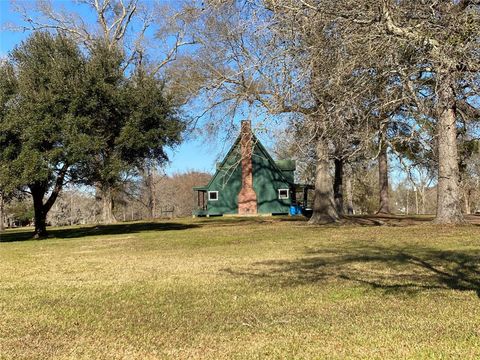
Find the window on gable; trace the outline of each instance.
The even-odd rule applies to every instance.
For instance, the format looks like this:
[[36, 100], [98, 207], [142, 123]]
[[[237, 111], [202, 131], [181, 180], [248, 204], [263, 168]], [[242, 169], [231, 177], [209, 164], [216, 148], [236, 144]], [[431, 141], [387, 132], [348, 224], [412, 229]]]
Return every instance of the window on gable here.
[[211, 201], [217, 201], [218, 199], [218, 191], [209, 191], [208, 194], [208, 200]]
[[289, 199], [289, 189], [279, 189], [278, 192], [278, 198], [281, 199]]

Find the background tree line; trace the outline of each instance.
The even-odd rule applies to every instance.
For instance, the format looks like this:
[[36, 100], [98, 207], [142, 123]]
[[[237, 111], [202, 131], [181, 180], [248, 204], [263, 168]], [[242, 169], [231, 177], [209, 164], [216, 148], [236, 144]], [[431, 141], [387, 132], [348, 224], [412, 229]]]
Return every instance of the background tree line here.
[[[132, 221], [146, 219], [181, 217], [191, 216], [192, 210], [196, 204], [192, 191], [192, 187], [206, 184], [211, 179], [211, 174], [193, 171], [174, 174], [169, 176], [156, 171], [151, 174], [151, 183], [142, 178], [132, 179], [124, 182], [121, 191], [114, 193], [114, 199], [116, 206], [114, 210], [114, 217], [120, 221]], [[94, 224], [103, 223], [102, 210], [102, 203], [97, 200], [94, 191], [87, 191], [83, 188], [69, 186], [62, 190], [47, 216], [47, 223], [53, 226], [59, 226], [83, 224]], [[24, 196], [15, 198], [5, 204], [3, 213], [5, 225], [13, 227], [30, 225], [34, 218], [33, 204], [30, 197]]]

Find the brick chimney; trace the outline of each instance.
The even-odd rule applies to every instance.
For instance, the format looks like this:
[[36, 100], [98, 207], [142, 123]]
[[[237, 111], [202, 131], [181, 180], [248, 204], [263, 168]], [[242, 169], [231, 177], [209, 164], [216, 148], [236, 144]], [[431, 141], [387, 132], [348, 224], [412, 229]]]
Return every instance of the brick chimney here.
[[241, 158], [242, 180], [242, 187], [238, 196], [238, 211], [239, 215], [248, 215], [257, 213], [257, 199], [256, 194], [253, 188], [253, 165], [252, 163], [253, 141], [250, 121], [241, 121], [241, 137], [240, 141], [241, 149]]

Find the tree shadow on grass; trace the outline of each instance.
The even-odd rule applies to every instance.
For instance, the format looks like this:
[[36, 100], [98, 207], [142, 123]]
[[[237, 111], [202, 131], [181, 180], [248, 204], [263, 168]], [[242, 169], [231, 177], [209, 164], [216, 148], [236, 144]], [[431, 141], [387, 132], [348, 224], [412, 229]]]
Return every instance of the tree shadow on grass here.
[[228, 227], [234, 227], [235, 225], [266, 224], [286, 223], [299, 224], [306, 224], [308, 220], [304, 217], [300, 216], [277, 215], [273, 216], [260, 216], [242, 217], [232, 216], [203, 218], [199, 218], [195, 221], [203, 226]]
[[[408, 215], [377, 214], [373, 215], [343, 215], [338, 223], [314, 225], [312, 226], [319, 226], [323, 228], [328, 227], [358, 226], [365, 227], [387, 226], [392, 227], [403, 227], [415, 225], [422, 225], [431, 223], [434, 219], [434, 215]], [[309, 218], [302, 216], [277, 215], [275, 216], [256, 216], [250, 217], [224, 216], [226, 217], [218, 216], [207, 218], [199, 218], [197, 221], [203, 225], [230, 226], [237, 224], [261, 224], [284, 223], [289, 223], [297, 225], [310, 225], [308, 222]], [[480, 216], [469, 215], [465, 217], [470, 223], [476, 225], [480, 225]]]
[[[192, 224], [186, 224], [170, 222], [161, 223], [151, 222], [146, 223], [124, 223], [108, 225], [97, 225], [77, 227], [71, 228], [71, 227], [51, 229], [48, 229], [48, 238], [58, 238], [62, 239], [75, 238], [90, 236], [113, 235], [137, 233], [149, 231], [165, 231], [184, 230], [192, 228], [198, 228], [200, 225]], [[0, 242], [11, 242], [32, 240], [33, 232], [30, 230], [24, 230], [22, 231], [17, 231], [7, 232], [0, 234]]]
[[228, 274], [247, 277], [261, 281], [266, 281], [269, 286], [295, 286], [305, 284], [349, 281], [365, 285], [372, 288], [395, 294], [401, 293], [412, 294], [423, 291], [449, 289], [461, 291], [474, 291], [480, 299], [480, 251], [440, 251], [428, 248], [416, 249], [396, 249], [377, 247], [363, 247], [356, 249], [343, 249], [333, 248], [316, 251], [308, 251], [303, 258], [295, 260], [272, 260], [253, 263], [248, 269], [222, 269]]

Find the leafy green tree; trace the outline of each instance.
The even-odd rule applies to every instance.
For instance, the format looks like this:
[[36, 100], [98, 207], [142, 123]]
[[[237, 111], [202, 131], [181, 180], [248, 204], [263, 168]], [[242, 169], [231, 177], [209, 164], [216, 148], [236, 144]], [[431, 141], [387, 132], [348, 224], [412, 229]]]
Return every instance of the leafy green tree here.
[[[147, 159], [159, 162], [168, 160], [163, 147], [178, 144], [184, 126], [173, 106], [163, 95], [162, 82], [138, 66], [126, 69], [122, 53], [99, 43], [87, 52], [82, 53], [76, 44], [66, 36], [37, 32], [13, 51], [3, 68], [8, 69], [13, 87], [0, 122], [0, 164], [2, 168], [0, 183], [6, 189], [22, 188], [31, 194], [35, 213], [35, 237], [46, 237], [46, 216], [66, 183], [98, 184], [107, 195], [126, 173], [135, 172]], [[105, 203], [112, 209], [113, 200], [111, 196]], [[7, 86], [2, 84], [2, 94], [7, 92]]]
[[53, 36], [47, 33], [38, 32], [14, 49], [9, 58], [8, 67], [14, 68], [12, 83], [16, 83], [16, 88], [0, 124], [0, 139], [2, 167], [2, 182], [8, 190], [23, 187], [32, 195], [35, 214], [35, 237], [42, 237], [46, 235], [46, 215], [55, 201], [64, 184], [74, 172], [75, 164], [85, 156], [85, 146], [89, 142], [82, 130], [89, 125], [81, 115], [81, 108], [83, 96], [83, 75], [85, 67], [85, 60], [78, 48], [73, 42], [62, 36]]
[[[13, 66], [7, 62], [0, 62], [0, 124], [4, 121], [9, 107], [11, 106], [15, 94], [16, 86], [16, 79], [15, 79]], [[0, 167], [0, 231], [4, 231], [4, 205], [5, 201], [9, 196], [12, 191], [6, 187], [6, 182], [2, 175], [5, 173], [3, 167]], [[0, 142], [2, 142], [2, 138], [5, 134], [0, 133]], [[0, 166], [2, 164], [0, 160]]]
[[90, 135], [95, 149], [85, 164], [85, 184], [95, 185], [102, 200], [102, 215], [104, 223], [111, 223], [116, 221], [114, 214], [114, 198], [126, 173], [137, 175], [147, 160], [154, 163], [162, 163], [168, 160], [164, 148], [179, 144], [184, 125], [171, 101], [164, 96], [163, 81], [148, 73], [140, 63], [133, 69], [128, 77], [125, 73], [125, 65], [123, 53], [117, 49], [111, 49], [101, 42], [93, 47], [85, 75], [88, 85], [87, 96], [88, 102], [85, 111], [94, 121]]

